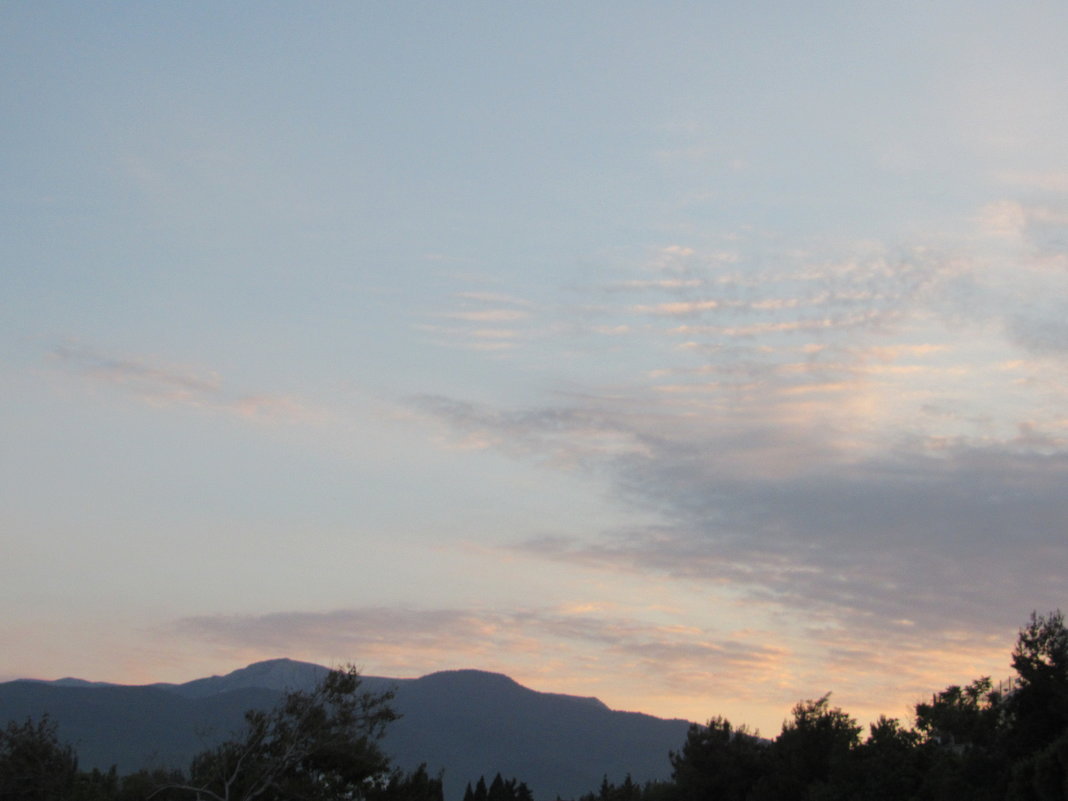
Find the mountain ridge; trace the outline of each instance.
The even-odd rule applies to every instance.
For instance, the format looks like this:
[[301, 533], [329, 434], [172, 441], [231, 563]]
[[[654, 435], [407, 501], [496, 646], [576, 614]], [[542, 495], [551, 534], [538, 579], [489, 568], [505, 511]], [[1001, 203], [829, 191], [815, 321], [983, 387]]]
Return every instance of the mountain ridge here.
[[[239, 687], [254, 687], [279, 690], [307, 688], [322, 678], [332, 668], [284, 657], [256, 661], [225, 674], [199, 678], [184, 682], [158, 682], [142, 685], [130, 685], [72, 677], [50, 680], [27, 678], [16, 681], [32, 681], [59, 686], [97, 687], [138, 686], [152, 687], [178, 692], [187, 697], [205, 697]], [[525, 689], [530, 689], [503, 673], [472, 668], [458, 668], [431, 672], [416, 678], [392, 678], [360, 675], [363, 683], [402, 682], [430, 680], [440, 676], [458, 677], [471, 676], [483, 677], [487, 680], [500, 680]], [[607, 710], [611, 709], [595, 696], [580, 696], [531, 690], [540, 694], [584, 701]]]
[[[408, 771], [425, 762], [432, 773], [444, 770], [446, 799], [458, 799], [466, 784], [499, 773], [527, 782], [537, 798], [574, 797], [596, 789], [603, 777], [620, 782], [628, 772], [637, 783], [669, 778], [668, 752], [682, 747], [689, 721], [661, 719], [641, 713], [612, 710], [597, 698], [542, 692], [525, 687], [504, 674], [472, 669], [437, 671], [415, 679], [362, 676], [362, 689], [374, 693], [394, 690], [393, 706], [401, 718], [390, 725], [382, 744], [397, 766]], [[125, 773], [144, 767], [186, 767], [194, 754], [242, 729], [244, 710], [274, 706], [286, 690], [310, 689], [329, 671], [327, 667], [285, 658], [260, 661], [221, 676], [211, 676], [175, 684], [122, 685], [68, 678], [50, 681], [27, 679], [0, 684], [0, 723], [48, 714], [58, 723], [60, 737], [74, 745], [84, 766], [106, 768], [115, 763]]]

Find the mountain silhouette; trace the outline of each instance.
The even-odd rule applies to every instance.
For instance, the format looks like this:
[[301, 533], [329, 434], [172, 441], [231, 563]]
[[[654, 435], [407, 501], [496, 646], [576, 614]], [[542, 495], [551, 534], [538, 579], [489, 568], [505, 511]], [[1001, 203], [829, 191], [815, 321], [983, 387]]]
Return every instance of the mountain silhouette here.
[[[446, 799], [459, 799], [467, 783], [499, 773], [525, 781], [538, 799], [573, 798], [597, 788], [604, 777], [619, 783], [628, 772], [636, 783], [669, 777], [668, 752], [682, 747], [689, 722], [611, 710], [596, 698], [537, 692], [504, 675], [476, 670], [452, 670], [411, 680], [363, 676], [363, 689], [373, 692], [396, 691], [393, 707], [402, 717], [389, 726], [382, 745], [397, 766], [408, 771], [425, 762], [432, 774], [444, 769]], [[21, 680], [0, 684], [0, 723], [48, 714], [58, 724], [59, 736], [76, 747], [82, 767], [107, 769], [114, 763], [122, 774], [144, 767], [186, 767], [196, 753], [240, 731], [246, 709], [272, 707], [286, 690], [310, 689], [328, 672], [328, 668], [287, 658], [258, 662], [223, 676], [213, 676], [184, 683], [131, 686], [67, 679], [55, 681]]]

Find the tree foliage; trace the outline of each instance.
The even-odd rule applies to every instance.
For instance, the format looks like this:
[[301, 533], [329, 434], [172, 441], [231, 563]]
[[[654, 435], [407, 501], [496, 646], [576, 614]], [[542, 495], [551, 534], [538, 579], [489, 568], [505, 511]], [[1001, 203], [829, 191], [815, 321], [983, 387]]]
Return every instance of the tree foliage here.
[[862, 742], [856, 720], [829, 703], [829, 695], [797, 704], [778, 737], [770, 742], [741, 737], [728, 721], [716, 717], [706, 727], [692, 727], [681, 752], [671, 754], [676, 801], [960, 801], [1068, 801], [1068, 630], [1060, 611], [1044, 615], [1033, 614], [1028, 625], [1021, 629], [1012, 657], [1018, 680], [1005, 695], [994, 690], [989, 677], [981, 677], [966, 685], [952, 685], [933, 695], [931, 701], [917, 704], [913, 729], [884, 716], [870, 726], [870, 735]]
[[853, 718], [839, 708], [830, 706], [830, 693], [819, 698], [800, 702], [793, 708], [793, 719], [784, 722], [781, 733], [774, 743], [770, 753], [771, 769], [758, 781], [749, 797], [770, 801], [797, 801], [822, 794], [837, 773], [843, 772], [851, 752], [858, 744], [861, 728]]
[[243, 735], [200, 754], [193, 761], [188, 782], [169, 788], [188, 792], [198, 801], [281, 801], [285, 799], [348, 799], [365, 797], [375, 783], [386, 778], [390, 760], [377, 745], [388, 723], [397, 718], [389, 703], [393, 693], [374, 694], [360, 691], [360, 676], [355, 668], [330, 671], [313, 691], [288, 691], [279, 705], [271, 711], [251, 710], [246, 713], [246, 729]]
[[672, 801], [675, 796], [671, 785], [665, 782], [650, 782], [642, 786], [634, 782], [629, 772], [622, 783], [618, 785], [608, 779], [607, 774], [603, 778], [600, 787], [596, 792], [590, 792], [581, 796], [577, 801]]
[[669, 755], [678, 800], [685, 801], [714, 798], [729, 801], [742, 801], [756, 782], [766, 771], [767, 750], [764, 743], [744, 726], [735, 729], [729, 721], [721, 717], [712, 718], [705, 726], [694, 725], [690, 727], [686, 740], [680, 752]]
[[71, 746], [60, 743], [57, 736], [57, 724], [46, 716], [37, 721], [9, 722], [5, 730], [0, 730], [0, 799], [18, 799], [26, 801], [61, 801], [73, 797], [78, 770], [77, 759]]
[[396, 770], [391, 773], [387, 782], [373, 786], [368, 792], [367, 797], [370, 801], [444, 801], [443, 777], [441, 773], [431, 777], [424, 762], [409, 774]]
[[487, 787], [484, 775], [480, 777], [474, 789], [468, 782], [462, 801], [533, 801], [533, 796], [527, 784], [515, 778], [505, 780], [499, 772]]
[[1014, 725], [1014, 739], [1020, 751], [1031, 752], [1047, 748], [1068, 729], [1068, 633], [1062, 613], [1058, 610], [1044, 616], [1033, 613], [1028, 625], [1021, 629], [1012, 657], [1013, 666], [1019, 677], [1019, 686], [1011, 696], [1009, 705]]
[[953, 685], [934, 695], [930, 703], [921, 703], [916, 706], [916, 728], [929, 739], [941, 745], [956, 746], [988, 746], [993, 744], [1003, 722], [1004, 712], [1001, 695], [992, 689], [992, 683], [990, 677], [982, 677], [963, 687]]

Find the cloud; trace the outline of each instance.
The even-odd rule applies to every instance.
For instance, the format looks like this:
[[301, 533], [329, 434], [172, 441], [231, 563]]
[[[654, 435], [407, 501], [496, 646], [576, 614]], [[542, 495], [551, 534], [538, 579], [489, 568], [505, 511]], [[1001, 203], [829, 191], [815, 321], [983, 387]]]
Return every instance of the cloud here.
[[492, 292], [476, 291], [463, 291], [455, 294], [455, 297], [483, 302], [491, 304], [497, 304], [524, 307], [531, 307], [533, 304], [526, 300], [509, 294]]
[[[751, 338], [771, 334], [811, 333], [841, 331], [852, 329], [871, 327], [885, 320], [885, 315], [876, 310], [866, 310], [858, 312], [828, 316], [821, 316], [772, 322], [753, 323], [746, 325], [686, 325], [671, 329], [670, 333], [689, 336], [698, 335], [712, 335], [733, 338]], [[798, 302], [792, 302], [791, 307], [802, 305]]]
[[604, 533], [598, 540], [556, 544], [555, 554], [542, 543], [531, 543], [533, 549], [556, 558], [609, 568], [653, 572], [700, 582], [729, 582], [755, 597], [828, 616], [854, 630], [908, 617], [930, 631], [1014, 624], [1032, 607], [1055, 602], [1065, 585], [1057, 567], [1068, 555], [1068, 547], [1061, 534], [1068, 522], [1068, 506], [1058, 489], [1068, 477], [1068, 458], [988, 452], [982, 455], [965, 450], [946, 457], [827, 466], [826, 454], [812, 454], [814, 463], [822, 465], [815, 475], [799, 470], [761, 476], [750, 470], [738, 477], [729, 456], [722, 465], [688, 452], [629, 459], [617, 480], [619, 493], [661, 510], [668, 522], [654, 528]]
[[518, 335], [516, 331], [511, 329], [476, 329], [469, 332], [472, 337], [480, 339], [510, 339], [514, 338]]
[[487, 310], [461, 311], [445, 313], [443, 317], [471, 322], [498, 322], [524, 320], [530, 316], [529, 312], [515, 309], [485, 309]]
[[[652, 255], [634, 275], [580, 291], [596, 293], [596, 304], [573, 307], [595, 331], [627, 333], [627, 348], [647, 360], [629, 379], [600, 386], [593, 376], [545, 402], [510, 408], [429, 394], [410, 399], [410, 408], [445, 431], [445, 441], [491, 448], [549, 467], [582, 470], [603, 481], [617, 505], [651, 522], [591, 531], [582, 527], [509, 545], [516, 553], [612, 575], [692, 586], [696, 593], [724, 594], [767, 616], [789, 620], [794, 629], [780, 640], [795, 649], [803, 639], [817, 656], [793, 664], [814, 681], [831, 674], [860, 695], [901, 682], [916, 692], [942, 679], [932, 671], [1005, 657], [1007, 638], [1031, 610], [1057, 607], [1068, 587], [1060, 567], [1068, 558], [1068, 499], [1061, 490], [1068, 478], [1068, 376], [1064, 373], [1068, 334], [1055, 298], [1064, 297], [1068, 273], [1054, 257], [1064, 221], [1052, 202], [1041, 209], [1017, 204], [988, 209], [990, 228], [1016, 236], [990, 251], [855, 244], [844, 254], [816, 247], [747, 252], [743, 241], [733, 260], [705, 254], [699, 247], [670, 246]], [[680, 653], [693, 644], [670, 642], [664, 649]]]
[[221, 381], [217, 373], [197, 371], [187, 368], [160, 364], [133, 358], [116, 358], [100, 354], [88, 348], [74, 345], [60, 345], [51, 352], [52, 359], [59, 363], [79, 369], [86, 375], [95, 380], [122, 386], [143, 397], [164, 401], [195, 402], [199, 399], [217, 395], [221, 388]]
[[[658, 275], [654, 278], [637, 278], [605, 284], [604, 291], [609, 304], [600, 314], [626, 326], [632, 318], [698, 318], [697, 322], [670, 325], [657, 330], [667, 336], [703, 337], [715, 340], [817, 335], [826, 337], [840, 331], [880, 331], [900, 324], [925, 305], [937, 305], [960, 269], [950, 258], [919, 248], [892, 253], [885, 248], [866, 243], [853, 247], [855, 252], [844, 257], [817, 256], [806, 250], [784, 250], [747, 256], [673, 246], [662, 250], [643, 268]], [[612, 307], [612, 297], [622, 291], [647, 296], [643, 301]]]
[[1046, 315], [1036, 314], [1033, 309], [1030, 314], [1021, 314], [1008, 320], [1008, 331], [1015, 341], [1032, 353], [1052, 355], [1068, 355], [1068, 321], [1051, 308]]
[[800, 652], [777, 682], [809, 691], [833, 688], [849, 705], [907, 704], [944, 683], [983, 673], [1008, 673], [1007, 655], [1012, 633], [1031, 610], [1061, 607], [1068, 584], [1060, 567], [1068, 560], [1068, 502], [1062, 489], [1068, 479], [1068, 450], [1060, 443], [1024, 440], [985, 447], [964, 443], [941, 445], [919, 443], [902, 453], [852, 461], [818, 438], [799, 442], [785, 432], [758, 430], [729, 437], [645, 438], [646, 454], [625, 454], [607, 466], [618, 501], [643, 512], [655, 511], [663, 522], [526, 540], [511, 546], [519, 553], [601, 573], [690, 585], [697, 596], [711, 593], [736, 599], [747, 620], [789, 620], [785, 632], [760, 638]]
[[1021, 253], [1025, 266], [1034, 266], [1027, 262], [1055, 260], [1061, 262], [1068, 251], [1068, 208], [1063, 192], [1058, 198], [1045, 203], [1025, 202], [1004, 199], [984, 206], [978, 214], [978, 226], [981, 232], [1019, 245], [1025, 248]]
[[176, 365], [142, 357], [115, 357], [104, 355], [86, 346], [65, 344], [54, 348], [49, 355], [52, 363], [74, 372], [95, 383], [113, 386], [152, 406], [161, 407], [179, 406], [235, 416], [248, 421], [270, 424], [317, 423], [327, 420], [327, 412], [301, 399], [290, 396], [264, 393], [235, 393], [227, 390], [218, 372]]
[[[1013, 439], [989, 441], [939, 437], [901, 437], [877, 446], [856, 447], [852, 419], [837, 428], [830, 420], [797, 413], [794, 405], [755, 400], [750, 408], [717, 410], [706, 405], [698, 418], [643, 397], [634, 401], [502, 412], [441, 398], [422, 398], [418, 408], [467, 436], [522, 457], [580, 465], [610, 479], [614, 496], [625, 506], [655, 513], [662, 522], [649, 526], [517, 543], [519, 552], [599, 570], [657, 575], [713, 586], [730, 586], [755, 602], [802, 610], [855, 632], [877, 632], [871, 636], [900, 636], [899, 620], [908, 619], [928, 636], [971, 629], [984, 634], [1017, 624], [1032, 608], [1054, 607], [1067, 587], [1060, 566], [1068, 557], [1068, 500], [1062, 490], [1068, 478], [1068, 441], [1026, 430]], [[842, 388], [831, 388], [832, 405]], [[938, 352], [919, 345], [912, 352]]]
[[968, 289], [972, 299], [988, 298], [997, 303], [991, 314], [1000, 319], [1009, 341], [1033, 355], [1048, 357], [1062, 356], [1068, 348], [1068, 332], [1065, 328], [1062, 304], [1056, 301], [1068, 291], [1068, 207], [1062, 198], [1059, 203], [1039, 204], [1005, 200], [985, 206], [980, 213], [979, 223], [980, 231], [1003, 242], [1004, 252], [985, 269], [972, 276]]
[[1020, 203], [1012, 201], [1002, 201], [984, 206], [979, 215], [979, 225], [989, 235], [1011, 238], [1021, 237], [1026, 228], [1028, 223], [1026, 210]]
[[743, 635], [725, 637], [697, 627], [646, 620], [634, 616], [616, 617], [588, 606], [564, 604], [553, 608], [513, 609], [417, 609], [391, 606], [365, 607], [324, 612], [291, 612], [262, 615], [204, 616], [178, 619], [167, 633], [244, 653], [313, 655], [342, 653], [359, 663], [408, 675], [473, 665], [520, 674], [531, 671], [531, 661], [548, 660], [590, 675], [619, 670], [618, 666], [675, 687], [706, 692], [710, 680], [716, 680], [724, 692], [751, 693], [755, 684], [777, 675], [790, 654], [784, 647], [751, 642]]
[[454, 610], [434, 610], [415, 612], [399, 608], [376, 607], [320, 613], [291, 612], [262, 615], [221, 615], [185, 618], [173, 624], [176, 633], [217, 643], [277, 653], [332, 648], [354, 649], [362, 656], [380, 649], [386, 654], [397, 642], [403, 642], [408, 652], [433, 651], [446, 652], [462, 643], [468, 643], [477, 648], [493, 625], [472, 614]]
[[534, 458], [550, 462], [558, 467], [573, 467], [581, 463], [591, 467], [604, 454], [640, 452], [644, 446], [632, 433], [622, 429], [601, 409], [575, 407], [548, 407], [532, 409], [503, 410], [437, 395], [423, 395], [407, 399], [406, 409], [427, 421], [440, 424], [448, 442], [465, 449], [475, 447], [482, 449], [496, 447], [518, 456]]
[[661, 279], [647, 280], [635, 279], [621, 282], [617, 284], [611, 284], [605, 287], [609, 290], [648, 290], [652, 289], [673, 290], [702, 287], [704, 283], [702, 278], [676, 278], [674, 279]]
[[697, 300], [693, 301], [686, 301], [662, 303], [653, 305], [639, 305], [633, 307], [633, 311], [642, 314], [653, 314], [667, 316], [690, 316], [720, 308], [720, 302], [715, 300]]
[[417, 329], [434, 334], [433, 344], [456, 349], [502, 354], [521, 347], [531, 337], [531, 322], [534, 315], [534, 304], [522, 298], [504, 293], [483, 291], [462, 291], [452, 294], [452, 303], [460, 307], [435, 313], [436, 318], [456, 321], [450, 326], [426, 323], [417, 324]]

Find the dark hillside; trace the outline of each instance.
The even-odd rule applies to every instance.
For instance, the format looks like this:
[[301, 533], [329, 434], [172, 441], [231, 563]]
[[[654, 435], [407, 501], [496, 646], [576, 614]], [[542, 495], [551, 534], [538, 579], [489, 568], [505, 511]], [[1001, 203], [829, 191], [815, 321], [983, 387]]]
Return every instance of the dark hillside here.
[[91, 687], [62, 686], [32, 681], [15, 681], [0, 685], [0, 717], [4, 722], [48, 715], [59, 724], [59, 738], [74, 745], [83, 768], [117, 766], [121, 773], [132, 772], [142, 767], [173, 766], [185, 767], [193, 755], [241, 728], [245, 709], [273, 705], [281, 695], [276, 691], [252, 688], [235, 691], [208, 699], [187, 699], [160, 688], [116, 685]]
[[679, 748], [685, 737], [689, 723], [633, 713], [611, 711], [597, 699], [534, 692], [501, 675], [474, 671], [451, 671], [399, 683], [396, 707], [405, 716], [390, 729], [385, 746], [401, 760], [407, 755], [424, 755], [416, 761], [426, 760], [432, 768], [446, 766], [446, 789], [450, 798], [461, 792], [468, 781], [473, 783], [482, 775], [491, 776], [497, 772], [526, 781], [538, 798], [569, 797], [597, 788], [605, 775], [620, 782], [628, 772], [638, 782], [669, 776], [668, 751]]
[[[425, 761], [432, 774], [444, 768], [447, 800], [458, 799], [467, 783], [499, 773], [525, 781], [539, 798], [575, 797], [598, 787], [605, 775], [618, 782], [629, 772], [636, 782], [666, 778], [670, 772], [668, 752], [684, 743], [688, 722], [610, 710], [598, 699], [536, 692], [503, 675], [472, 670], [440, 672], [417, 679], [364, 678], [364, 688], [375, 693], [396, 688], [394, 707], [403, 716], [388, 728], [384, 746], [398, 766], [409, 771]], [[270, 660], [228, 674], [177, 685], [131, 686], [25, 681], [0, 684], [0, 723], [48, 714], [59, 724], [59, 736], [75, 746], [84, 768], [117, 766], [123, 774], [144, 767], [186, 767], [193, 755], [242, 727], [244, 710], [274, 705], [284, 690], [313, 687], [327, 668], [291, 660]]]

